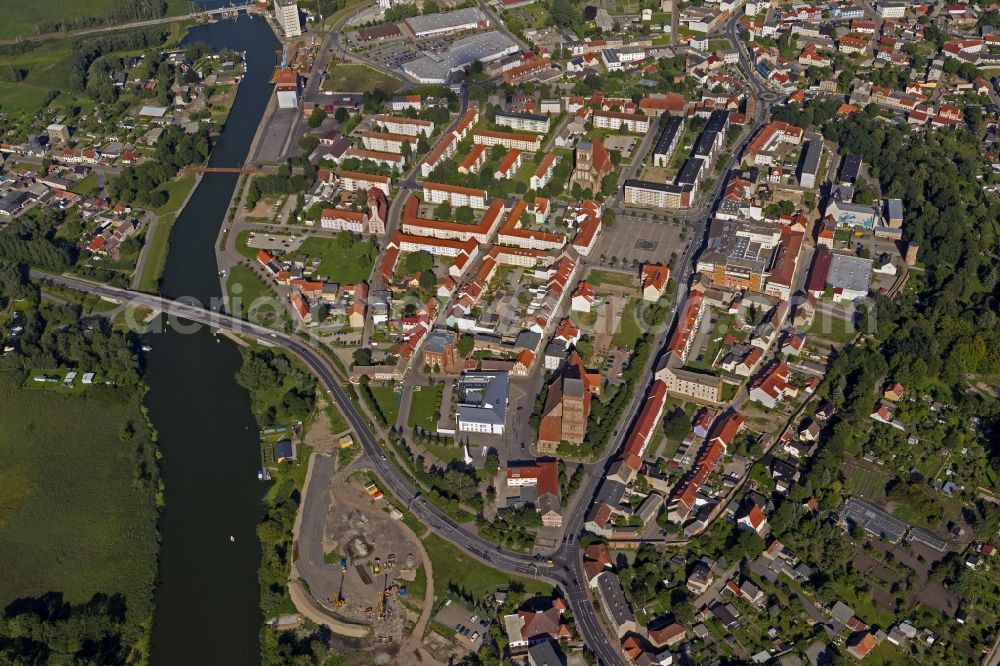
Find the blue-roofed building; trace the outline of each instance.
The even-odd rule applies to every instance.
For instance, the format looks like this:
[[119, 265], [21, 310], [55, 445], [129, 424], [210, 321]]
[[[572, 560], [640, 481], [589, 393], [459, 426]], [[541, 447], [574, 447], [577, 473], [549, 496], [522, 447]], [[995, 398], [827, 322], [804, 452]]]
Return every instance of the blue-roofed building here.
[[274, 457], [277, 462], [292, 461], [297, 460], [297, 457], [294, 444], [291, 440], [283, 439], [274, 444], [273, 449]]

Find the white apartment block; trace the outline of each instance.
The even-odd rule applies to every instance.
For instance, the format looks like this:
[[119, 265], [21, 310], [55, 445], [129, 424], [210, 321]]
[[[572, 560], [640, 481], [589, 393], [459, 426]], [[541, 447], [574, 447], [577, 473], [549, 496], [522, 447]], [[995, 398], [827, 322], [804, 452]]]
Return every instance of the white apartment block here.
[[544, 134], [549, 131], [550, 123], [550, 117], [545, 115], [500, 112], [496, 114], [495, 124], [509, 127], [514, 130]]
[[604, 111], [595, 111], [593, 114], [593, 122], [595, 127], [604, 129], [619, 130], [623, 125], [627, 127], [629, 132], [636, 133], [646, 133], [649, 128], [649, 117], [644, 114], [632, 114]]
[[388, 177], [349, 171], [342, 171], [340, 174], [340, 185], [343, 190], [350, 192], [354, 192], [360, 190], [367, 192], [371, 187], [376, 187], [382, 190], [384, 194], [388, 197], [390, 193], [391, 181]]
[[342, 231], [347, 231], [359, 234], [365, 232], [368, 219], [365, 213], [351, 211], [331, 209], [323, 209], [320, 221], [322, 228], [331, 230]]
[[673, 184], [631, 180], [624, 182], [624, 196], [626, 204], [650, 208], [677, 209], [690, 206], [693, 189], [687, 186]]
[[550, 182], [556, 165], [558, 161], [554, 153], [549, 152], [543, 158], [530, 180], [530, 190], [537, 190], [543, 188]]
[[365, 148], [372, 151], [389, 152], [398, 154], [402, 154], [404, 144], [409, 144], [412, 152], [416, 151], [418, 142], [416, 137], [410, 135], [387, 133], [370, 131], [362, 133], [362, 141]]
[[501, 145], [508, 149], [516, 148], [523, 151], [530, 152], [537, 152], [541, 147], [541, 136], [538, 135], [484, 130], [475, 130], [473, 133], [473, 140], [475, 144], [491, 147], [495, 145]]
[[452, 132], [443, 136], [434, 148], [427, 156], [421, 166], [421, 173], [424, 178], [429, 177], [433, 170], [443, 161], [449, 159], [455, 155], [457, 149], [458, 141]]
[[486, 209], [487, 194], [485, 190], [453, 186], [444, 184], [430, 183], [424, 182], [423, 187], [423, 193], [424, 201], [436, 205], [446, 201], [453, 207], [468, 206], [475, 209]]
[[434, 129], [434, 123], [426, 120], [403, 117], [384, 114], [375, 115], [375, 123], [380, 126], [385, 128], [386, 132], [415, 136], [422, 134], [427, 137], [432, 136]]

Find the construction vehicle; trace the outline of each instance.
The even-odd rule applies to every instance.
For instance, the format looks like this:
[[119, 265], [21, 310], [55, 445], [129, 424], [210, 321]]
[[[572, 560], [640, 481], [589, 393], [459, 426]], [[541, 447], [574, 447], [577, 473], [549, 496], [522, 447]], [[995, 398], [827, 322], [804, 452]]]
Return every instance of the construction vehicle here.
[[394, 553], [389, 553], [386, 564], [386, 568], [394, 568], [396, 559]]
[[343, 574], [344, 573], [345, 573], [347, 569], [347, 560], [342, 558], [340, 561], [340, 566]]
[[378, 557], [374, 558], [373, 567], [373, 573], [377, 575], [378, 574], [380, 573], [381, 568], [380, 564], [380, 560]]
[[[345, 600], [343, 594], [343, 590], [345, 575], [342, 571], [342, 576], [339, 590], [336, 602], [335, 601], [336, 608], [342, 608], [345, 604]], [[346, 571], [346, 567], [345, 565], [344, 571]]]

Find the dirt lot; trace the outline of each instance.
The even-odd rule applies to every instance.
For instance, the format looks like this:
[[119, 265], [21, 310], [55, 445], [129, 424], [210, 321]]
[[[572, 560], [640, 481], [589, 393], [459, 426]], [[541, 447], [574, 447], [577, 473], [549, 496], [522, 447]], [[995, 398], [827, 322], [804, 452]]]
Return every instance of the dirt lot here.
[[[350, 620], [371, 622], [376, 636], [397, 644], [402, 643], [404, 630], [414, 625], [420, 613], [425, 592], [423, 588], [426, 577], [420, 548], [406, 528], [387, 514], [385, 500], [375, 501], [366, 494], [361, 481], [353, 478], [335, 492], [336, 500], [327, 522], [324, 539], [324, 549], [333, 563], [346, 559], [346, 572], [342, 574], [341, 595], [345, 603], [338, 611]], [[384, 590], [388, 590], [383, 619], [379, 620], [379, 599]], [[374, 573], [376, 559], [379, 564], [379, 574]], [[402, 587], [406, 589], [405, 597], [398, 594]]]

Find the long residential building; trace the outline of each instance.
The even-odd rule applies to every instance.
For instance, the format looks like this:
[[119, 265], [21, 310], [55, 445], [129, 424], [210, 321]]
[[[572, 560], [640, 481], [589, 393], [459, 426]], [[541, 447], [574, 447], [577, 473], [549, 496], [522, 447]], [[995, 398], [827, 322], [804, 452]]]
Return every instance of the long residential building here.
[[367, 191], [372, 187], [376, 187], [382, 190], [387, 197], [390, 193], [391, 181], [389, 177], [358, 172], [350, 171], [341, 171], [339, 175], [341, 188], [346, 191], [353, 192], [358, 190]]
[[692, 290], [689, 294], [683, 310], [680, 315], [673, 333], [668, 344], [669, 352], [683, 363], [686, 361], [704, 314], [704, 295], [701, 291]]
[[363, 161], [369, 161], [379, 165], [385, 166], [396, 171], [401, 171], [405, 164], [404, 158], [398, 153], [369, 150], [352, 146], [345, 151], [344, 155], [344, 159], [355, 159]]
[[564, 235], [528, 229], [524, 229], [521, 224], [521, 219], [527, 208], [527, 203], [522, 199], [518, 199], [507, 215], [498, 233], [497, 242], [503, 245], [512, 245], [526, 249], [545, 250], [555, 250], [560, 249], [567, 243]]
[[593, 122], [595, 127], [603, 129], [609, 129], [617, 131], [623, 126], [627, 127], [628, 131], [632, 133], [646, 133], [649, 129], [650, 117], [644, 114], [633, 114], [607, 111], [595, 111], [593, 114]]
[[465, 241], [472, 238], [483, 244], [490, 244], [505, 210], [503, 199], [495, 199], [480, 221], [474, 224], [467, 224], [418, 217], [418, 200], [414, 197], [410, 197], [405, 204], [402, 220], [402, 231], [407, 234], [444, 239]]
[[508, 149], [516, 148], [528, 152], [536, 152], [540, 150], [542, 137], [538, 135], [478, 129], [473, 131], [473, 140], [475, 144], [491, 147], [495, 145], [501, 145]]
[[423, 182], [423, 198], [427, 203], [438, 204], [447, 201], [451, 206], [456, 207], [468, 206], [475, 209], [486, 209], [488, 196], [485, 190], [474, 188], [469, 188], [436, 183]]
[[386, 132], [415, 136], [422, 134], [428, 138], [433, 134], [434, 128], [434, 123], [426, 120], [385, 114], [380, 114], [375, 116], [374, 120], [375, 124], [384, 127]]
[[671, 159], [678, 145], [683, 134], [684, 118], [679, 116], [671, 116], [667, 118], [662, 131], [653, 150], [653, 166], [658, 167], [668, 167]]
[[544, 134], [549, 131], [550, 123], [550, 116], [544, 115], [522, 113], [496, 112], [495, 122], [497, 125], [506, 126], [517, 131], [531, 132], [539, 134]]
[[411, 151], [416, 152], [418, 141], [415, 136], [411, 135], [372, 131], [367, 131], [362, 133], [362, 141], [365, 148], [372, 151], [389, 152], [399, 154], [403, 153], [403, 144], [409, 144]]
[[624, 184], [624, 193], [625, 203], [631, 205], [651, 208], [672, 209], [684, 208], [691, 206], [694, 188], [690, 185], [684, 185], [628, 179]]

